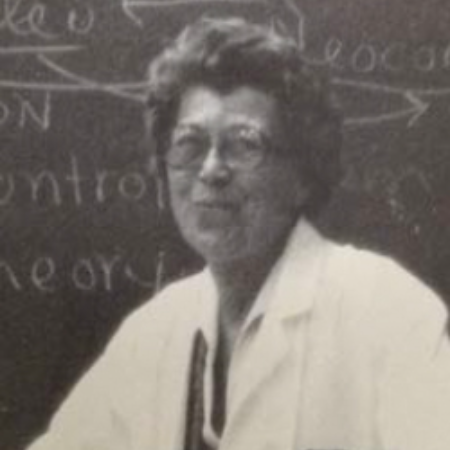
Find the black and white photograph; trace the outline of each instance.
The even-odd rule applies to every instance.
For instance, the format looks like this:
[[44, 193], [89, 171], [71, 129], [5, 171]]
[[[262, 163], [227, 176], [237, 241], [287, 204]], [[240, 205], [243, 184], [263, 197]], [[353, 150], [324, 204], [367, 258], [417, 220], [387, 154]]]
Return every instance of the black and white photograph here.
[[450, 446], [450, 101], [450, 2], [439, 0], [0, 0], [0, 450], [448, 450]]

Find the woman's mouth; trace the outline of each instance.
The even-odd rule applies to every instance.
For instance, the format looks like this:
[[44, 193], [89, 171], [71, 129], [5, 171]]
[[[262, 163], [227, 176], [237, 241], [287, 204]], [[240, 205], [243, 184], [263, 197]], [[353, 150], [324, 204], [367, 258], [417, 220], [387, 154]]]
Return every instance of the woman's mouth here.
[[196, 202], [196, 205], [200, 207], [200, 208], [214, 210], [230, 210], [234, 209], [234, 208], [233, 204], [229, 202], [219, 201], [203, 201], [199, 202]]

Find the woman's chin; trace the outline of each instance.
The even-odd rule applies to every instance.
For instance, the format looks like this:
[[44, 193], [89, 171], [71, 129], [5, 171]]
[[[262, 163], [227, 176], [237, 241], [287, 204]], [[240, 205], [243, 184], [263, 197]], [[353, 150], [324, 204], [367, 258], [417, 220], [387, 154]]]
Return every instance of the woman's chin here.
[[228, 262], [239, 259], [246, 256], [248, 246], [245, 239], [241, 237], [224, 233], [223, 229], [217, 229], [215, 230], [203, 231], [201, 237], [194, 242], [190, 240], [191, 244], [196, 251], [205, 259], [207, 263], [213, 263]]

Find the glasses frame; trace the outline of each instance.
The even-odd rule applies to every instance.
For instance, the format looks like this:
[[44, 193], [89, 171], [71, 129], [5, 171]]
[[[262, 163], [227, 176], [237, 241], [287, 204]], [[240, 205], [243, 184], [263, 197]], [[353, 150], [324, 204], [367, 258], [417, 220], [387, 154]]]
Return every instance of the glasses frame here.
[[204, 127], [190, 124], [175, 127], [169, 135], [167, 148], [163, 155], [164, 162], [170, 169], [185, 171], [196, 171], [201, 169], [209, 153], [214, 149], [223, 162], [229, 169], [244, 171], [251, 171], [265, 163], [267, 159], [280, 146], [275, 144], [275, 140], [271, 133], [256, 126], [247, 124], [235, 124], [227, 127], [214, 134]]

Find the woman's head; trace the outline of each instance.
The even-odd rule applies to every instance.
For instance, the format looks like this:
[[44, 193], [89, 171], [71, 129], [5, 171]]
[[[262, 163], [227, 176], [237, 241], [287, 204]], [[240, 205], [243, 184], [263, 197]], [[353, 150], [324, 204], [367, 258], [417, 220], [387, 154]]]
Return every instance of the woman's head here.
[[280, 240], [301, 213], [315, 212], [327, 199], [331, 190], [338, 180], [340, 171], [339, 156], [341, 135], [340, 122], [323, 87], [312, 75], [301, 58], [295, 42], [266, 28], [237, 19], [219, 20], [203, 19], [189, 27], [151, 63], [149, 74], [150, 81], [148, 127], [156, 146], [157, 155], [167, 176], [173, 212], [182, 232], [189, 243], [208, 259], [208, 252], [216, 255], [222, 251], [211, 243], [221, 240], [224, 253], [258, 253], [261, 242]]

